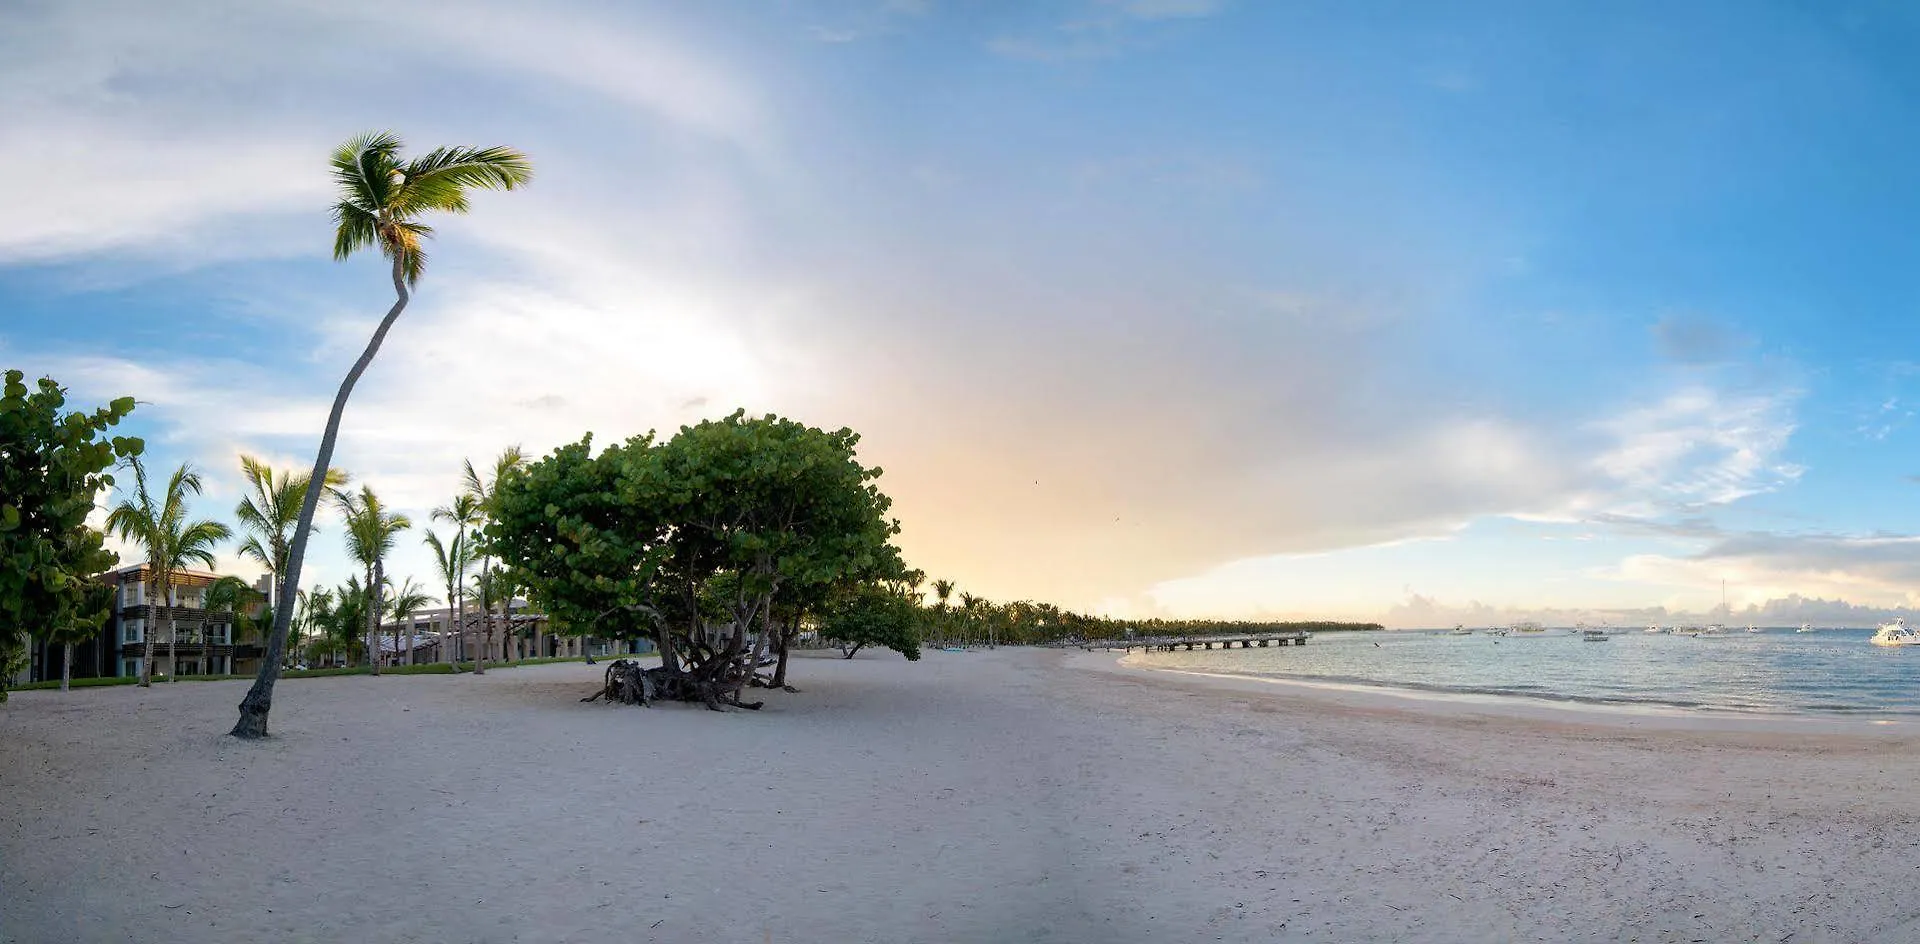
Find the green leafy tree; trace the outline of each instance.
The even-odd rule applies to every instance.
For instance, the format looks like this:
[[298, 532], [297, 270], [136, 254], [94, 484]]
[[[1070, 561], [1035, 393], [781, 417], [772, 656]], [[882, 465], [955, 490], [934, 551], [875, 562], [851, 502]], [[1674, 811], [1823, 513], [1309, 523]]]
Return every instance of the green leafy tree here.
[[91, 412], [66, 411], [66, 390], [46, 377], [29, 389], [20, 370], [6, 370], [0, 393], [0, 703], [6, 700], [6, 683], [26, 654], [26, 642], [33, 629], [64, 634], [94, 610], [89, 578], [115, 564], [116, 556], [102, 547], [102, 535], [85, 525], [100, 491], [113, 485], [110, 466], [140, 455], [144, 444], [137, 438], [108, 436], [108, 431], [134, 410], [134, 398], [123, 397]]
[[154, 641], [160, 613], [166, 616], [169, 670], [176, 673], [177, 611], [172, 595], [174, 575], [195, 563], [207, 568], [214, 566], [214, 549], [232, 536], [228, 526], [208, 519], [190, 520], [188, 497], [201, 494], [203, 481], [190, 464], [183, 463], [170, 475], [158, 497], [151, 491], [144, 465], [135, 457], [128, 460], [134, 474], [135, 489], [112, 508], [106, 522], [108, 530], [145, 551], [150, 584], [149, 604], [156, 618], [149, 623], [144, 635], [140, 686], [151, 685]]
[[820, 630], [823, 637], [839, 643], [844, 658], [851, 659], [865, 646], [878, 645], [899, 652], [911, 662], [920, 659], [920, 608], [913, 597], [888, 586], [869, 583], [843, 596], [827, 608], [821, 621]]
[[[409, 301], [409, 287], [416, 284], [425, 267], [424, 242], [433, 232], [422, 220], [434, 212], [465, 213], [469, 208], [469, 192], [475, 189], [515, 189], [532, 179], [531, 165], [523, 153], [507, 148], [440, 148], [412, 160], [401, 159], [402, 141], [395, 135], [383, 132], [359, 136], [336, 149], [331, 164], [340, 199], [334, 207], [334, 258], [344, 260], [362, 249], [377, 248], [390, 262], [395, 301], [337, 391], [308, 482], [326, 482], [342, 416], [350, 394]], [[240, 716], [230, 733], [241, 738], [267, 737], [274, 683], [278, 678], [291, 618], [290, 607], [278, 609], [258, 678], [240, 705]], [[308, 488], [301, 504], [280, 583], [297, 587], [321, 489]]]
[[644, 435], [592, 457], [588, 438], [502, 479], [486, 541], [543, 608], [570, 631], [629, 638], [650, 629], [664, 661], [656, 677], [667, 697], [704, 701], [711, 707], [737, 703], [771, 644], [775, 600], [785, 586], [826, 587], [898, 560], [889, 542], [898, 525], [884, 516], [891, 502], [871, 483], [881, 471], [860, 466], [854, 451], [859, 437], [848, 429], [831, 433], [772, 416], [751, 419], [740, 413], [682, 429], [664, 444]]

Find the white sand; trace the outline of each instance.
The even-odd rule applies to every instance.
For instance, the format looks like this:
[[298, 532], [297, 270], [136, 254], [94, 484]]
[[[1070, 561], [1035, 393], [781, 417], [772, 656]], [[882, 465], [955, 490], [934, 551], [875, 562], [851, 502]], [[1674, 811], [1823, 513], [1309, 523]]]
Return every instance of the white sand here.
[[797, 663], [798, 695], [776, 694], [761, 714], [578, 704], [600, 669], [571, 663], [462, 676], [315, 679], [282, 684], [269, 743], [225, 739], [244, 683], [19, 693], [0, 713], [0, 941], [718, 941], [1920, 941], [1920, 831], [1910, 822], [1919, 732], [1861, 726], [1692, 725], [1565, 713], [1551, 717], [1142, 672], [1079, 653], [1003, 651]]

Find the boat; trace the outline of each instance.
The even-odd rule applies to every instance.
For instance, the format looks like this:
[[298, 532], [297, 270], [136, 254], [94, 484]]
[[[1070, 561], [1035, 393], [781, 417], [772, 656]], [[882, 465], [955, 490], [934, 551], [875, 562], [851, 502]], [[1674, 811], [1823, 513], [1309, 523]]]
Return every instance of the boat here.
[[1466, 636], [1472, 634], [1472, 630], [1467, 629], [1462, 625], [1457, 624], [1449, 633], [1449, 635], [1456, 636]]
[[1671, 631], [1656, 624], [1652, 624], [1642, 631], [1646, 634], [1664, 634]]
[[1757, 634], [1763, 632], [1763, 630], [1754, 625], [1750, 624], [1745, 629], [1746, 633]]
[[1544, 637], [1557, 634], [1549, 631], [1537, 622], [1529, 621], [1523, 621], [1512, 624], [1508, 629], [1505, 635], [1512, 637], [1530, 638], [1535, 637]]
[[1605, 629], [1586, 628], [1581, 631], [1581, 637], [1584, 642], [1604, 642], [1609, 641], [1610, 637]]
[[1811, 633], [1815, 631], [1813, 625], [1804, 622], [1800, 627], [1796, 629], [1796, 633]]
[[1900, 646], [1920, 645], [1920, 633], [1908, 628], [1903, 618], [1897, 618], [1892, 621], [1880, 624], [1876, 633], [1870, 641], [1874, 645], [1891, 647]]
[[1722, 636], [1726, 635], [1726, 628], [1721, 624], [1711, 624], [1694, 635], [1702, 637], [1717, 636]]

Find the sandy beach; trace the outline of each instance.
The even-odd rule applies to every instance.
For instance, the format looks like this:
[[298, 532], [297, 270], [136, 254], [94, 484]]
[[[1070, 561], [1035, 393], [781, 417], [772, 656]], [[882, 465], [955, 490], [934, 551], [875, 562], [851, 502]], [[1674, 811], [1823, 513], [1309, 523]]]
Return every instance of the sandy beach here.
[[0, 942], [87, 941], [1498, 941], [1891, 941], [1920, 939], [1911, 794], [1920, 735], [1912, 725], [1713, 723], [1427, 702], [1142, 671], [1100, 654], [1001, 649], [904, 661], [889, 653], [797, 663], [798, 694], [772, 693], [762, 713], [582, 705], [601, 668], [567, 663], [465, 676], [311, 679], [281, 685], [272, 741], [248, 744], [224, 737], [244, 682], [19, 693], [0, 715]]

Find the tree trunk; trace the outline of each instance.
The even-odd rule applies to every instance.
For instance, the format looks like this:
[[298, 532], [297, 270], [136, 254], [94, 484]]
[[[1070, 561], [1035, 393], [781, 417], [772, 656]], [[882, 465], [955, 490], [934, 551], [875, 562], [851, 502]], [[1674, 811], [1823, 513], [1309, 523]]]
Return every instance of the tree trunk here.
[[369, 573], [368, 635], [369, 649], [370, 674], [378, 677], [384, 658], [380, 650], [380, 632], [384, 574], [383, 563], [377, 557]]
[[[178, 676], [177, 649], [176, 645], [177, 637], [177, 621], [171, 599], [169, 598], [167, 610], [168, 618], [168, 631], [169, 681], [173, 681]], [[171, 588], [169, 580], [169, 597]]]
[[60, 689], [63, 692], [69, 691], [70, 686], [73, 650], [73, 646], [71, 642], [64, 643], [63, 667]]
[[[143, 620], [143, 643], [139, 687], [150, 687], [151, 682], [154, 646], [154, 639], [157, 634], [158, 621], [158, 609], [150, 604], [153, 598], [149, 597], [149, 610], [153, 617]], [[157, 567], [154, 572], [153, 587], [157, 590], [161, 582]]]
[[[409, 297], [405, 282], [404, 257], [396, 253], [392, 268], [392, 279], [397, 298], [336, 393], [296, 526], [283, 587], [297, 587], [319, 497], [322, 492], [345, 406], [355, 385], [377, 353], [386, 335], [408, 303]], [[230, 734], [249, 739], [266, 737], [274, 686], [280, 675], [280, 664], [291, 623], [291, 608], [276, 609], [273, 628], [258, 676], [239, 707], [240, 716]]]

